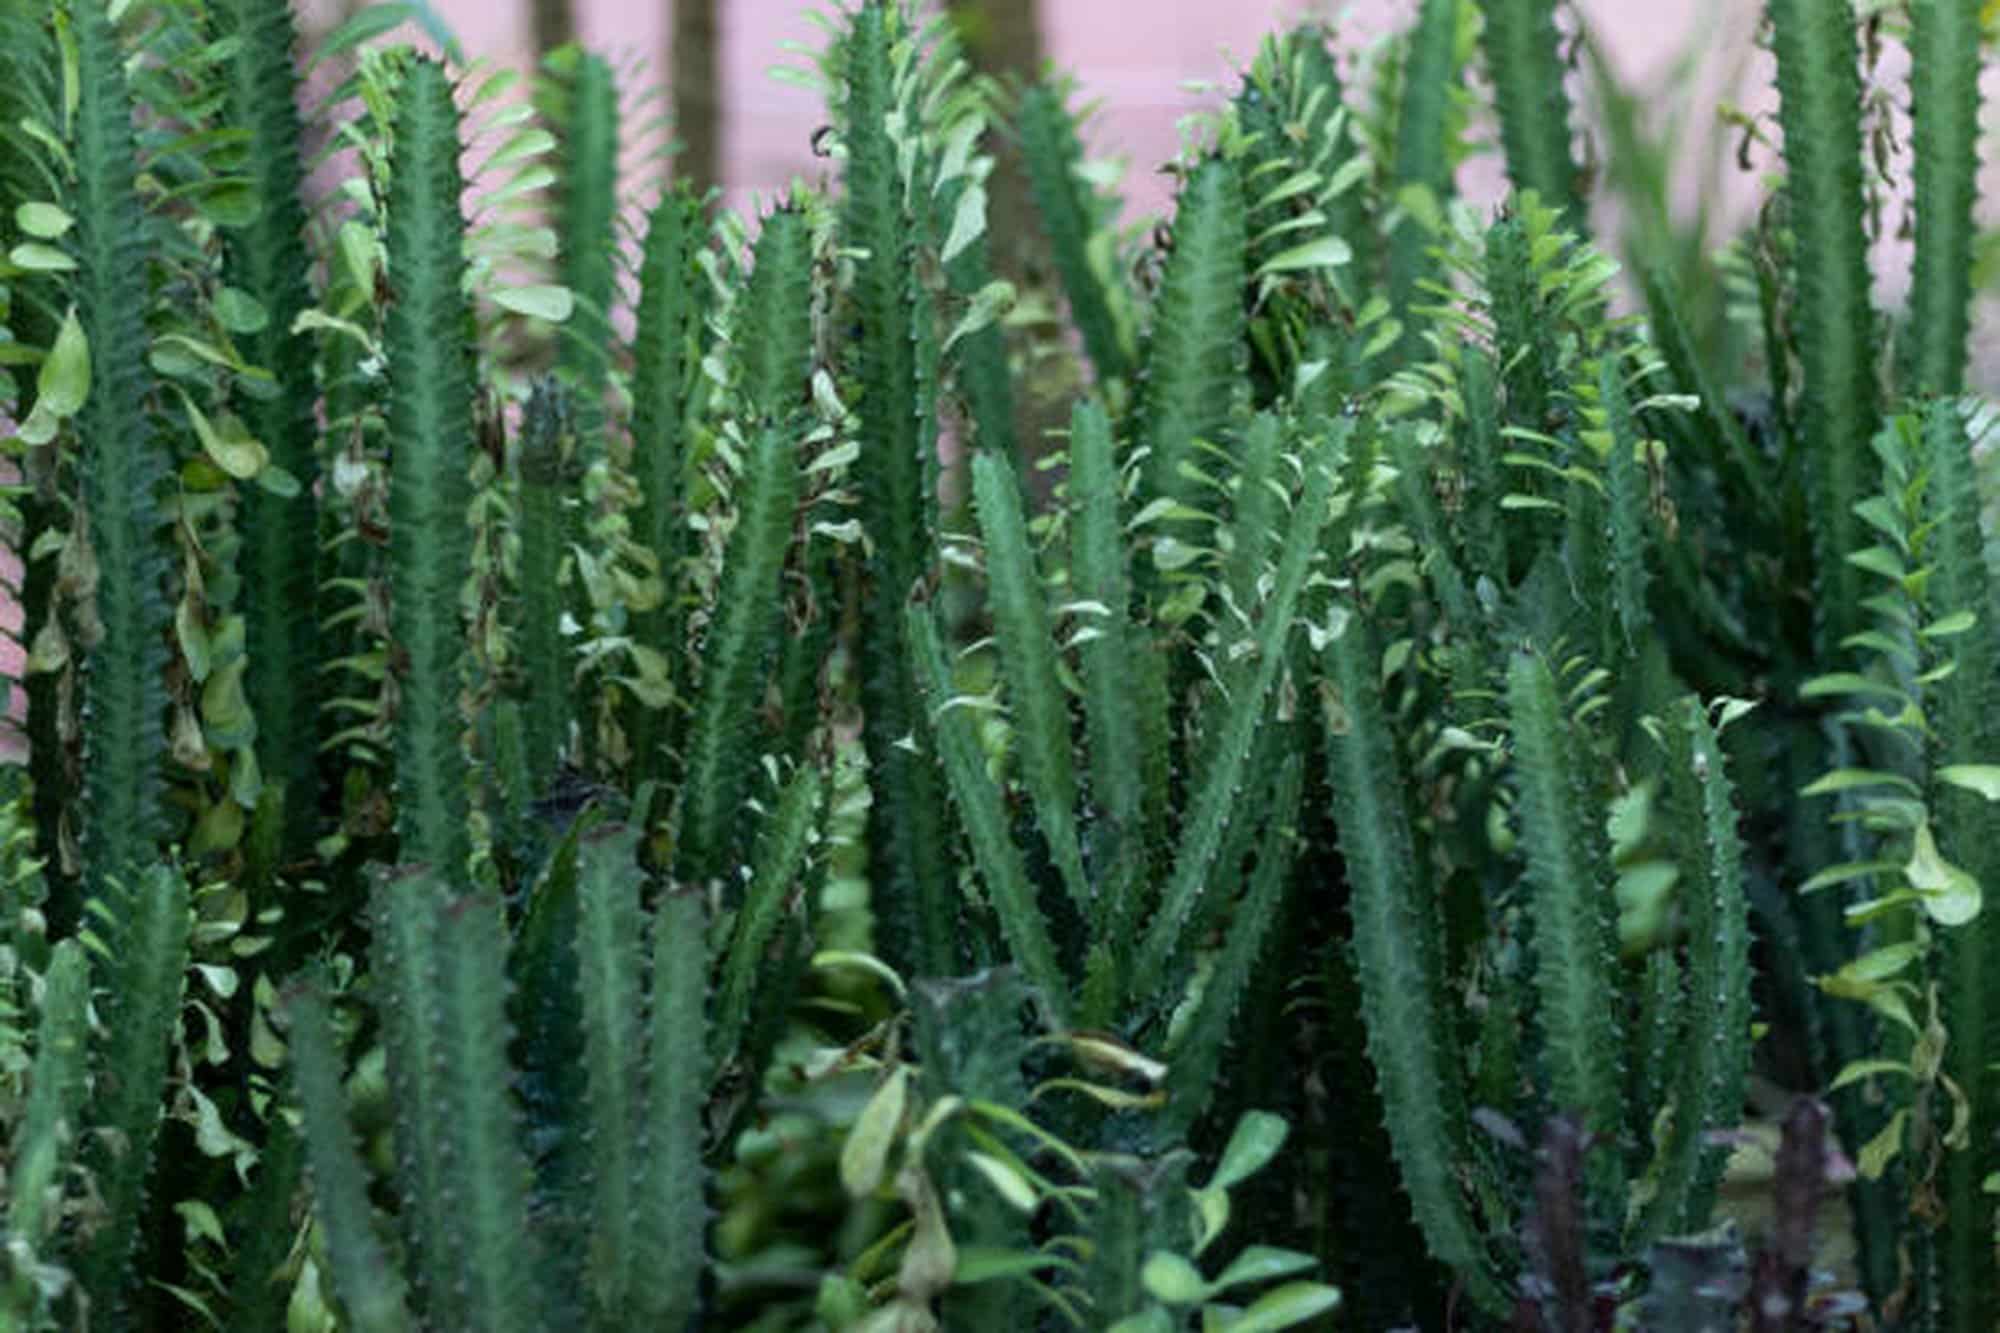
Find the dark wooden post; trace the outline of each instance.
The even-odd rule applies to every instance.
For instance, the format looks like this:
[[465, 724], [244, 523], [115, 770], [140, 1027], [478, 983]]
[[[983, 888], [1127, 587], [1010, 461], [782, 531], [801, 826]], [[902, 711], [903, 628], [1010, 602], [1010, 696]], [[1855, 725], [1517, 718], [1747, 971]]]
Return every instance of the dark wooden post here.
[[676, 176], [702, 186], [720, 183], [720, 135], [722, 110], [719, 65], [720, 38], [717, 0], [673, 0], [669, 63], [676, 135], [683, 145], [676, 162]]

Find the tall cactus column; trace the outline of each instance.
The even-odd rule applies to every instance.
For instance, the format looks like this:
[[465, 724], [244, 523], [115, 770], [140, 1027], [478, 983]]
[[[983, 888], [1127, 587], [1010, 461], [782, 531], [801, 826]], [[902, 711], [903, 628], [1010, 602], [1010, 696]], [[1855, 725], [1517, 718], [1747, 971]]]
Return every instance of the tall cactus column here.
[[466, 520], [471, 491], [468, 471], [473, 439], [473, 396], [465, 296], [458, 111], [443, 67], [420, 59], [410, 69], [398, 109], [387, 240], [388, 271], [393, 297], [384, 322], [390, 381], [392, 664], [399, 681], [395, 742], [398, 832], [403, 861], [428, 863], [449, 881], [463, 874], [469, 857], [467, 767], [462, 744], [461, 692], [465, 639], [460, 622], [460, 595], [471, 570], [472, 536]]

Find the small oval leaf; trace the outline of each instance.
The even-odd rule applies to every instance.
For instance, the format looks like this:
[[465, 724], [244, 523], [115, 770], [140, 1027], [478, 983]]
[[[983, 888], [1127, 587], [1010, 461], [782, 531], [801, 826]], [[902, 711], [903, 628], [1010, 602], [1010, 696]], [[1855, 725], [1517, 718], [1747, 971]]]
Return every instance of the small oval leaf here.
[[1316, 1262], [1312, 1256], [1298, 1252], [1260, 1245], [1253, 1245], [1246, 1248], [1224, 1271], [1212, 1286], [1219, 1291], [1243, 1284], [1272, 1281], [1311, 1269]]
[[65, 234], [73, 224], [73, 219], [67, 212], [52, 203], [37, 201], [19, 204], [15, 211], [16, 226], [26, 235], [41, 240], [55, 240]]
[[1314, 241], [1283, 251], [1261, 266], [1256, 274], [1258, 278], [1287, 272], [1343, 265], [1352, 261], [1352, 251], [1347, 241], [1338, 236], [1326, 236]]
[[1196, 1305], [1207, 1299], [1212, 1289], [1191, 1262], [1171, 1252], [1158, 1251], [1149, 1256], [1144, 1265], [1141, 1276], [1147, 1291], [1158, 1300], [1170, 1305]]
[[89, 345], [73, 307], [67, 314], [54, 342], [38, 373], [36, 407], [58, 419], [75, 415], [87, 399], [91, 384], [92, 370]]
[[76, 260], [59, 248], [40, 242], [26, 242], [14, 247], [9, 253], [9, 259], [16, 267], [31, 272], [67, 272], [77, 268]]
[[269, 316], [264, 306], [251, 294], [233, 286], [224, 286], [216, 294], [214, 308], [217, 319], [230, 333], [251, 334], [261, 331], [268, 325]]
[[1975, 876], [1943, 858], [1927, 823], [1916, 830], [1911, 859], [1903, 869], [1910, 883], [1920, 894], [1923, 908], [1935, 923], [1949, 927], [1966, 925], [1979, 915], [1982, 898], [1981, 885]]
[[1265, 1333], [1294, 1326], [1338, 1307], [1342, 1300], [1338, 1289], [1324, 1284], [1307, 1282], [1288, 1283], [1268, 1293], [1257, 1301], [1236, 1321], [1229, 1326], [1233, 1333]]
[[543, 284], [506, 288], [494, 292], [492, 298], [497, 305], [511, 312], [560, 324], [569, 319], [574, 310], [574, 296], [568, 287]]
[[841, 1181], [850, 1197], [861, 1198], [871, 1195], [880, 1187], [885, 1173], [887, 1160], [907, 1106], [909, 1071], [907, 1066], [899, 1066], [876, 1091], [862, 1111], [841, 1150], [839, 1169]]
[[183, 401], [188, 418], [210, 460], [233, 478], [245, 480], [255, 477], [268, 461], [268, 453], [260, 442], [250, 436], [244, 423], [232, 413], [223, 413], [212, 422], [190, 398], [183, 394]]
[[968, 1160], [1008, 1203], [1023, 1213], [1033, 1214], [1039, 1206], [1040, 1201], [1031, 1183], [1011, 1165], [994, 1157], [975, 1151], [966, 1154]]
[[2000, 801], [2000, 765], [1988, 764], [1954, 764], [1942, 766], [1937, 770], [1937, 776], [1943, 782], [1975, 793], [1989, 801]]
[[1245, 1113], [1239, 1121], [1224, 1152], [1222, 1161], [1208, 1187], [1227, 1191], [1257, 1172], [1274, 1159], [1289, 1134], [1289, 1127], [1283, 1118], [1272, 1113], [1254, 1110]]

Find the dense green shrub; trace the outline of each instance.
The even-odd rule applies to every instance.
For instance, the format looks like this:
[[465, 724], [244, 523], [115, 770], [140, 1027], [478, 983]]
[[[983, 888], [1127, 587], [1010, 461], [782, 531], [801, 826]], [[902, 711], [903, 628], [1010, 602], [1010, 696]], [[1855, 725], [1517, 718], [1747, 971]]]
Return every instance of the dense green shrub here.
[[[1642, 211], [1628, 255], [1641, 316], [1614, 313], [1619, 265], [1594, 240], [1554, 0], [1424, 0], [1409, 31], [1352, 60], [1321, 24], [1271, 37], [1230, 100], [1188, 123], [1171, 222], [1124, 231], [1060, 80], [1007, 90], [969, 77], [947, 24], [891, 0], [861, 0], [797, 77], [825, 93], [827, 172], [744, 220], [662, 166], [619, 167], [640, 104], [604, 59], [566, 47], [533, 80], [384, 40], [424, 6], [366, 8], [310, 54], [339, 78], [311, 108], [284, 0], [0, 0], [0, 352], [27, 665], [25, 746], [0, 776], [0, 1133], [6, 1140], [0, 1327], [1098, 1329], [1995, 1327], [2000, 939], [1982, 892], [2000, 873], [2000, 646], [1978, 458], [1992, 412], [1966, 395], [1981, 14], [1972, 0], [1921, 0], [1858, 23], [1845, 0], [1772, 0], [1785, 187], [1711, 270], [1691, 264], [1640, 164], [1606, 173]], [[1898, 182], [1868, 169], [1862, 52], [1885, 38], [1910, 44], [1915, 278], [1906, 319], [1871, 308], [1867, 219]], [[985, 217], [990, 135], [1017, 135], [1045, 235], [1049, 292], [995, 277]], [[1490, 111], [1513, 190], [1496, 210], [1454, 196], [1455, 174]], [[1063, 409], [1067, 429], [1022, 439], [1018, 398]], [[1854, 1240], [1851, 1271], [1826, 1272], [1825, 1236]]]

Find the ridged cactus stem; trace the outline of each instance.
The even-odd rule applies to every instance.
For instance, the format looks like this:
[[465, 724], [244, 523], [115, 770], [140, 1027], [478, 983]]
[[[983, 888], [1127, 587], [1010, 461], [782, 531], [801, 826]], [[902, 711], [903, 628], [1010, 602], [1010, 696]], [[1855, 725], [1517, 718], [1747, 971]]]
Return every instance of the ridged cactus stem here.
[[384, 341], [389, 367], [392, 667], [400, 680], [395, 735], [397, 829], [403, 860], [425, 862], [452, 879], [463, 873], [471, 852], [462, 697], [467, 650], [459, 597], [472, 572], [472, 538], [468, 520], [473, 433], [473, 379], [468, 336], [472, 325], [462, 282], [465, 269], [459, 119], [448, 77], [440, 64], [421, 58], [406, 74], [397, 109], [387, 237], [388, 279], [395, 294], [385, 318]]

